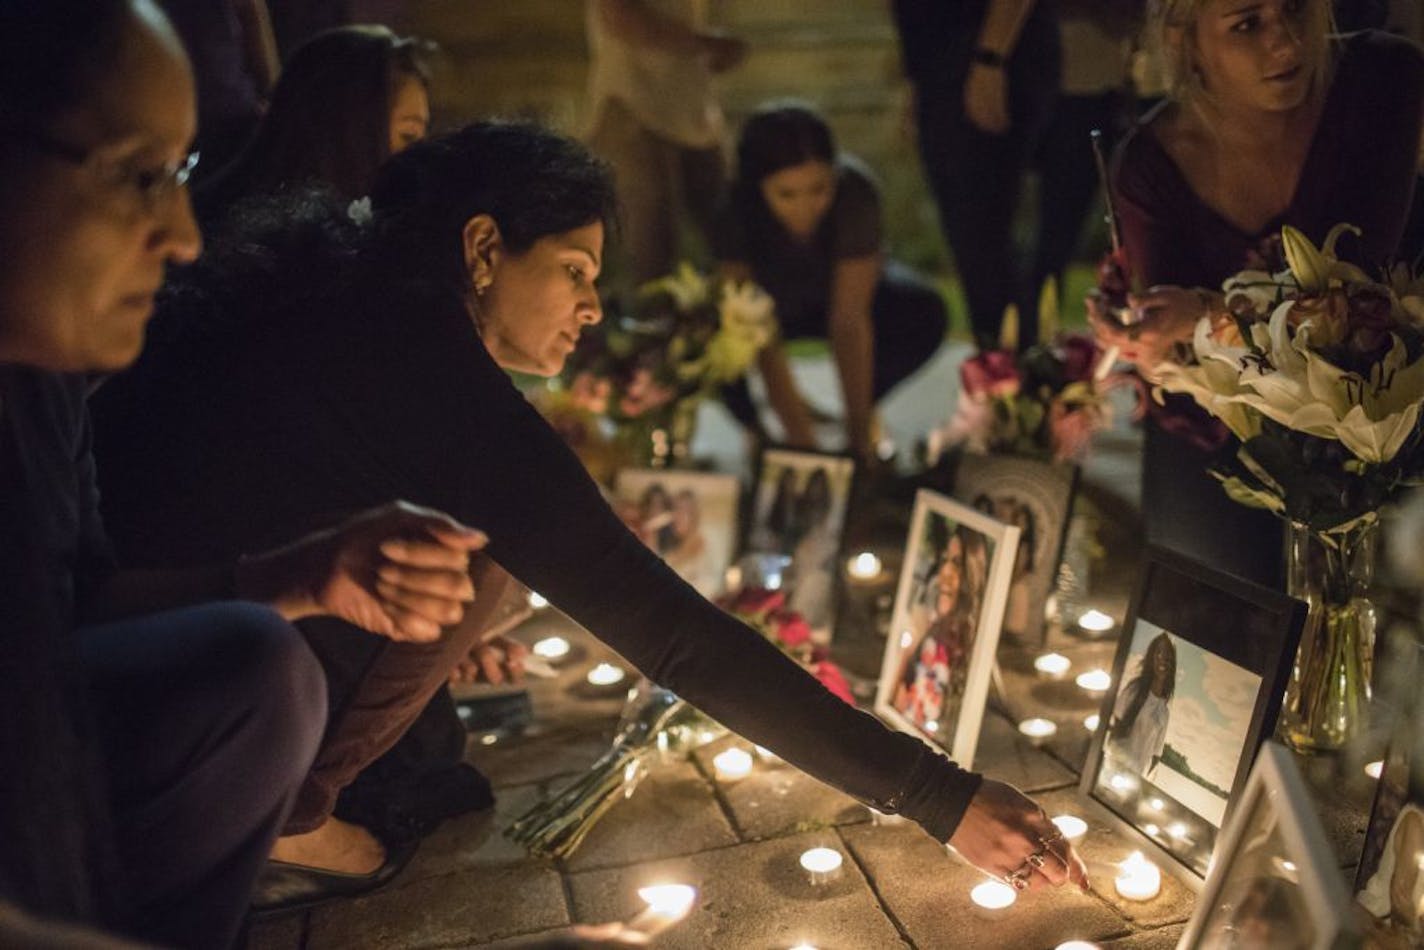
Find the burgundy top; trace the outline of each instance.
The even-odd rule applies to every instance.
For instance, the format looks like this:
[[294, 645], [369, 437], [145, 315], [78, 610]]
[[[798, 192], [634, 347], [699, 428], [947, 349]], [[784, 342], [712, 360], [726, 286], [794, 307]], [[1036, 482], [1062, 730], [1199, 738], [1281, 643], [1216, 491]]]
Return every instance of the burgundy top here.
[[1225, 278], [1249, 266], [1282, 266], [1278, 254], [1269, 251], [1282, 225], [1293, 225], [1318, 245], [1335, 223], [1346, 222], [1362, 228], [1362, 239], [1342, 238], [1336, 251], [1362, 265], [1382, 263], [1394, 254], [1406, 222], [1414, 187], [1424, 104], [1424, 51], [1407, 39], [1368, 30], [1339, 38], [1335, 74], [1290, 206], [1255, 234], [1246, 234], [1201, 200], [1151, 130], [1162, 108], [1152, 110], [1121, 143], [1115, 157], [1112, 181], [1124, 246], [1143, 287], [1161, 284], [1217, 288]]

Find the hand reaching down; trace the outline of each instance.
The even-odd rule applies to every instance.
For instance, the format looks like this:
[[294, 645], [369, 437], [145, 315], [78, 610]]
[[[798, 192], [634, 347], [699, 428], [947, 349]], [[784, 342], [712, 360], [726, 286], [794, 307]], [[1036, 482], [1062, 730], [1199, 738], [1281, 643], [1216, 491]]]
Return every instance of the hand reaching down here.
[[1022, 890], [1048, 885], [1058, 886], [1071, 882], [1084, 889], [1089, 886], [1085, 865], [1041, 808], [1011, 785], [986, 778], [973, 798], [958, 827], [948, 843], [969, 862], [992, 876]]

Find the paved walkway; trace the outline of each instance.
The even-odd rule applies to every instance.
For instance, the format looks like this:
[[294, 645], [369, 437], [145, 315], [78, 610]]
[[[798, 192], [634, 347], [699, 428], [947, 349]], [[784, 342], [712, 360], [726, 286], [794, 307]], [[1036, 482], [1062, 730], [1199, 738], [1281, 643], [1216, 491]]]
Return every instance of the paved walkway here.
[[[1046, 647], [1005, 643], [999, 656], [1005, 682], [1004, 707], [986, 714], [975, 768], [1030, 791], [1051, 814], [1075, 813], [1091, 823], [1080, 847], [1098, 890], [1090, 895], [1066, 889], [1027, 895], [995, 919], [977, 914], [968, 892], [984, 878], [910, 824], [876, 825], [864, 807], [784, 764], [757, 763], [748, 778], [728, 784], [716, 780], [710, 758], [728, 744], [747, 745], [732, 736], [700, 750], [688, 761], [658, 767], [632, 798], [614, 807], [570, 860], [552, 863], [531, 859], [500, 834], [512, 818], [584, 770], [605, 750], [623, 700], [621, 691], [591, 696], [582, 679], [594, 663], [618, 658], [589, 635], [551, 610], [539, 613], [516, 632], [526, 643], [556, 633], [575, 643], [557, 678], [530, 684], [537, 721], [520, 737], [472, 737], [469, 756], [492, 780], [500, 800], [494, 812], [451, 821], [425, 842], [411, 865], [386, 892], [258, 925], [251, 946], [261, 949], [523, 947], [557, 935], [571, 924], [628, 920], [642, 907], [638, 887], [674, 880], [697, 885], [701, 899], [689, 916], [656, 943], [667, 948], [789, 948], [803, 943], [822, 948], [1051, 948], [1073, 939], [1138, 950], [1173, 947], [1193, 906], [1192, 892], [1167, 875], [1159, 898], [1135, 905], [1113, 893], [1114, 867], [1133, 847], [1088, 812], [1076, 796], [1077, 773], [1090, 737], [1082, 722], [1097, 702], [1068, 679], [1051, 683], [1033, 673], [1032, 658], [1048, 647], [1071, 657], [1075, 671], [1111, 666], [1113, 642], [1052, 630]], [[1121, 619], [1137, 558], [1135, 437], [1125, 424], [1104, 435], [1085, 473], [1085, 493], [1105, 515], [1100, 537], [1109, 555], [1094, 568], [1093, 603]], [[947, 415], [960, 351], [947, 346], [928, 371], [886, 405], [886, 425], [902, 440]], [[1352, 866], [1359, 853], [1372, 788], [1363, 775], [1342, 780], [1322, 764], [1315, 781], [1333, 789], [1324, 816], [1342, 867]], [[849, 673], [870, 679], [878, 667], [891, 580], [877, 589], [859, 589], [847, 610], [864, 621], [835, 645]], [[861, 538], [893, 557], [903, 541], [905, 511], [882, 501], [862, 519]], [[817, 845], [835, 848], [848, 858], [840, 879], [812, 888], [798, 864], [799, 854]], [[697, 449], [735, 463], [739, 436], [714, 415], [705, 419]], [[1059, 724], [1055, 740], [1037, 748], [1017, 733], [1013, 722], [1032, 714]], [[805, 381], [819, 392], [835, 392], [824, 361], [797, 366]]]

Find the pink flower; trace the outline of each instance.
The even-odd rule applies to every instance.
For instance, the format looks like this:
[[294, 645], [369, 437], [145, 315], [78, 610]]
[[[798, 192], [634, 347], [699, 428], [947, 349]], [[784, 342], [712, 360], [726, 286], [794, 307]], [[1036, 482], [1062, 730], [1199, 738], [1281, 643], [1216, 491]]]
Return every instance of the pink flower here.
[[848, 704], [855, 705], [855, 699], [843, 674], [837, 665], [829, 661], [820, 661], [813, 666], [812, 671], [815, 676], [828, 690]]
[[1020, 390], [1021, 377], [1014, 354], [1000, 350], [989, 350], [963, 362], [960, 372], [962, 393], [971, 396], [1003, 397], [1016, 395]]

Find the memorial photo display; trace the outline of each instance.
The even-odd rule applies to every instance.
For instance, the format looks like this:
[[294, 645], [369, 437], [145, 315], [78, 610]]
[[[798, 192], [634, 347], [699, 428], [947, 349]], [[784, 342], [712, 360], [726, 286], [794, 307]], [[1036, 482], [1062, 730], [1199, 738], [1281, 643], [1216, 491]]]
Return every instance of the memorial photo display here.
[[733, 556], [737, 536], [740, 484], [735, 475], [658, 469], [624, 469], [617, 474], [614, 492], [620, 514], [640, 538], [687, 582], [708, 598], [720, 593], [724, 576]]

